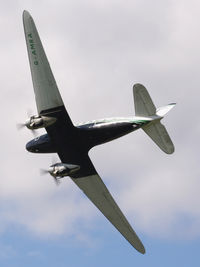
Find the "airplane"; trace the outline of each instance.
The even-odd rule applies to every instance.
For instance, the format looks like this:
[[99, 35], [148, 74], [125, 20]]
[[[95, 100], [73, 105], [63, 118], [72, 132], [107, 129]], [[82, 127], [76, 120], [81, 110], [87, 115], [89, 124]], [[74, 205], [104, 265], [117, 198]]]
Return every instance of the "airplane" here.
[[30, 141], [26, 144], [26, 148], [29, 152], [38, 153], [57, 153], [61, 161], [52, 165], [46, 172], [50, 174], [57, 182], [64, 177], [69, 176], [73, 181], [134, 248], [144, 255], [145, 248], [126, 218], [120, 209], [97, 172], [88, 154], [89, 150], [95, 146], [105, 143], [142, 128], [147, 134], [165, 153], [170, 154], [174, 152], [174, 146], [170, 138], [164, 125], [160, 122], [166, 113], [174, 107], [175, 103], [156, 109], [146, 88], [141, 84], [134, 84], [133, 91], [135, 106], [135, 116], [126, 118], [122, 117], [101, 119], [75, 125], [70, 118], [65, 107], [52, 72], [33, 19], [26, 9], [23, 13], [23, 23], [27, 48], [38, 114], [29, 118], [24, 124], [29, 130], [36, 130], [40, 128], [45, 128], [47, 133], [40, 136]]

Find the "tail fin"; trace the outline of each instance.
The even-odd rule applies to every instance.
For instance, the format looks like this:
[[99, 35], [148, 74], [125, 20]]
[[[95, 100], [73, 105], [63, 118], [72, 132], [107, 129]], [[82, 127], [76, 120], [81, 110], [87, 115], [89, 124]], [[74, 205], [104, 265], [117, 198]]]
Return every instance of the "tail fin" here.
[[144, 86], [140, 84], [136, 84], [133, 88], [134, 97], [135, 105], [135, 110], [136, 116], [140, 116], [151, 117], [152, 121], [149, 123], [143, 126], [142, 128], [149, 137], [159, 146], [161, 150], [168, 154], [172, 154], [174, 151], [174, 146], [168, 133], [165, 127], [160, 121], [164, 116], [167, 112], [173, 108], [175, 104], [174, 103], [157, 109], [156, 108], [149, 94]]

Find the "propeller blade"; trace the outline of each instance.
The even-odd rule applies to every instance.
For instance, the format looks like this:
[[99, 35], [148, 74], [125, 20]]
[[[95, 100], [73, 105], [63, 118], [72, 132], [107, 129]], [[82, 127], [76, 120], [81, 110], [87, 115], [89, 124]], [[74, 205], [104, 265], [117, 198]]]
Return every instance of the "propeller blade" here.
[[[27, 115], [28, 119], [27, 119], [26, 123], [17, 123], [16, 126], [18, 130], [20, 130], [24, 128], [25, 127], [27, 127], [27, 121], [29, 121], [32, 116], [32, 114], [33, 114], [31, 109], [29, 109], [31, 108], [27, 109]], [[29, 127], [29, 130], [31, 130], [32, 133], [34, 138], [38, 137], [37, 136], [37, 131], [35, 129], [31, 129]]]
[[53, 177], [56, 185], [58, 185], [56, 186], [60, 185], [61, 182], [58, 178], [54, 177]]
[[40, 175], [44, 175], [49, 174], [49, 171], [45, 169], [40, 169]]
[[23, 129], [26, 125], [27, 124], [21, 123], [17, 123], [16, 126], [18, 130], [19, 130]]
[[40, 169], [40, 174], [43, 175], [50, 174], [53, 178], [56, 185], [58, 186], [61, 182], [58, 178], [51, 175], [48, 170], [44, 169]]

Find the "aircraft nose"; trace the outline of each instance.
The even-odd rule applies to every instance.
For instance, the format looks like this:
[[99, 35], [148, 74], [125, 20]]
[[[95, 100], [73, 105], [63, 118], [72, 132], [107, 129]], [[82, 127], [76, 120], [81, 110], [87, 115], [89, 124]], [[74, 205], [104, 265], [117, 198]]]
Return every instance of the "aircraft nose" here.
[[26, 145], [26, 150], [29, 152], [33, 152], [33, 146], [32, 141], [29, 141]]

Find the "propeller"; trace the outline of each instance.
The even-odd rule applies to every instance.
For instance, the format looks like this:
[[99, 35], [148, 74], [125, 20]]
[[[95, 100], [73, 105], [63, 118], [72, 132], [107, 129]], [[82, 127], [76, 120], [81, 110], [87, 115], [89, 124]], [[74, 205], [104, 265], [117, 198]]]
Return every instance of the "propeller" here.
[[[27, 122], [24, 123], [17, 123], [16, 126], [18, 130], [21, 130], [25, 127], [27, 127]], [[28, 117], [27, 121], [31, 118], [32, 115], [30, 114], [34, 114], [33, 113], [31, 109], [27, 109], [27, 117]], [[28, 129], [31, 130], [32, 134], [33, 134], [34, 138], [38, 135], [37, 134], [36, 130], [32, 129]]]
[[[24, 123], [17, 123], [16, 125], [18, 129], [19, 130], [25, 127], [26, 127], [26, 122]], [[29, 107], [26, 112], [28, 120], [32, 115], [33, 113], [31, 109]]]
[[49, 174], [53, 177], [55, 183], [57, 186], [62, 182], [59, 180], [60, 179], [52, 175], [51, 174], [49, 171], [50, 170], [44, 169], [40, 169], [40, 174], [43, 175]]
[[[26, 128], [26, 123], [18, 123], [16, 124], [17, 130], [22, 130], [25, 126]], [[32, 133], [35, 139], [37, 136], [37, 131], [34, 129], [29, 129]]]

